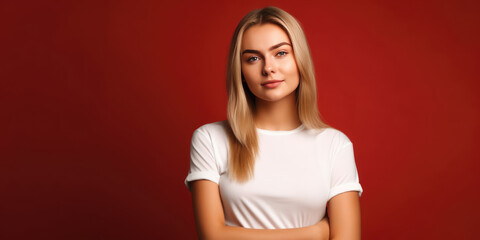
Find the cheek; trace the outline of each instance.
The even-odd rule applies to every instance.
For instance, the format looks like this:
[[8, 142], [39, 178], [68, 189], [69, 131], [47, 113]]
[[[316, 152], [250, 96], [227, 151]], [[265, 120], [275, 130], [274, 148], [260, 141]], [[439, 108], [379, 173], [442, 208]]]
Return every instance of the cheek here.
[[298, 76], [298, 69], [296, 64], [294, 60], [290, 61], [289, 62], [289, 63], [285, 65], [285, 69], [284, 69], [286, 74], [288, 74], [290, 76]]
[[245, 79], [248, 82], [256, 81], [258, 77], [256, 75], [256, 70], [254, 66], [250, 66], [244, 67], [242, 64], [242, 72]]

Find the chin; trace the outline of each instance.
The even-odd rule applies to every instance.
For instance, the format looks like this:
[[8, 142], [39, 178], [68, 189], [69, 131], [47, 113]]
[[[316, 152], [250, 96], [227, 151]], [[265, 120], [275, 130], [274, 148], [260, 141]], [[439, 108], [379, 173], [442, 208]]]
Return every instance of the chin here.
[[270, 102], [273, 102], [281, 100], [287, 96], [265, 96], [261, 98], [262, 100]]

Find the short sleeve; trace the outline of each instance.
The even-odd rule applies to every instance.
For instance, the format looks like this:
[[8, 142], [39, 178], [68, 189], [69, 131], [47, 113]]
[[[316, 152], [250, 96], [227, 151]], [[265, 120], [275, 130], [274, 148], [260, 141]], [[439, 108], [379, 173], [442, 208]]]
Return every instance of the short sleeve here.
[[191, 139], [190, 154], [190, 165], [189, 169], [188, 174], [184, 182], [189, 191], [190, 189], [189, 182], [196, 180], [204, 179], [209, 180], [218, 184], [220, 178], [219, 169], [215, 159], [215, 152], [212, 143], [211, 139], [208, 134], [203, 131], [200, 128], [195, 130], [193, 134]]
[[348, 142], [336, 152], [333, 161], [332, 165], [331, 178], [331, 185], [330, 190], [329, 199], [341, 193], [349, 191], [358, 191], [360, 197], [363, 191], [363, 190], [360, 184], [357, 170], [354, 157], [353, 144], [350, 142]]

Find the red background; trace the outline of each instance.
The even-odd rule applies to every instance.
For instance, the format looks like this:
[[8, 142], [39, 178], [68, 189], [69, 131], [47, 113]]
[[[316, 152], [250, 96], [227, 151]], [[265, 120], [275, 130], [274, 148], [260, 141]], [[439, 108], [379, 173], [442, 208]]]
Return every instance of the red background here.
[[281, 7], [296, 17], [304, 27], [313, 55], [318, 81], [319, 108], [326, 122], [346, 133], [353, 142], [360, 180], [365, 191], [361, 198], [363, 239], [474, 239], [479, 237], [477, 217], [480, 213], [479, 172], [480, 119], [479, 76], [480, 9], [477, 1], [317, 1], [252, 1], [234, 2], [168, 1], [3, 1], [0, 11], [1, 73], [0, 218], [0, 238], [9, 239], [196, 239], [190, 195], [183, 182], [188, 172], [190, 139], [193, 130], [203, 124], [226, 119], [225, 68], [229, 41], [237, 23], [248, 11], [270, 5]]

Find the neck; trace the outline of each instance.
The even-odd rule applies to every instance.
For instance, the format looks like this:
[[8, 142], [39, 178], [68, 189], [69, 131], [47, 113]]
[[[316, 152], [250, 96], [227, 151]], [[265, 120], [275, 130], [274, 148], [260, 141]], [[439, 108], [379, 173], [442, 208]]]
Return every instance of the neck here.
[[282, 99], [278, 101], [267, 101], [257, 98], [256, 99], [256, 106], [255, 121], [256, 127], [263, 129], [280, 131], [285, 130], [291, 130], [296, 128], [300, 126], [301, 122], [298, 115], [298, 110], [296, 104], [296, 90], [289, 95]]

